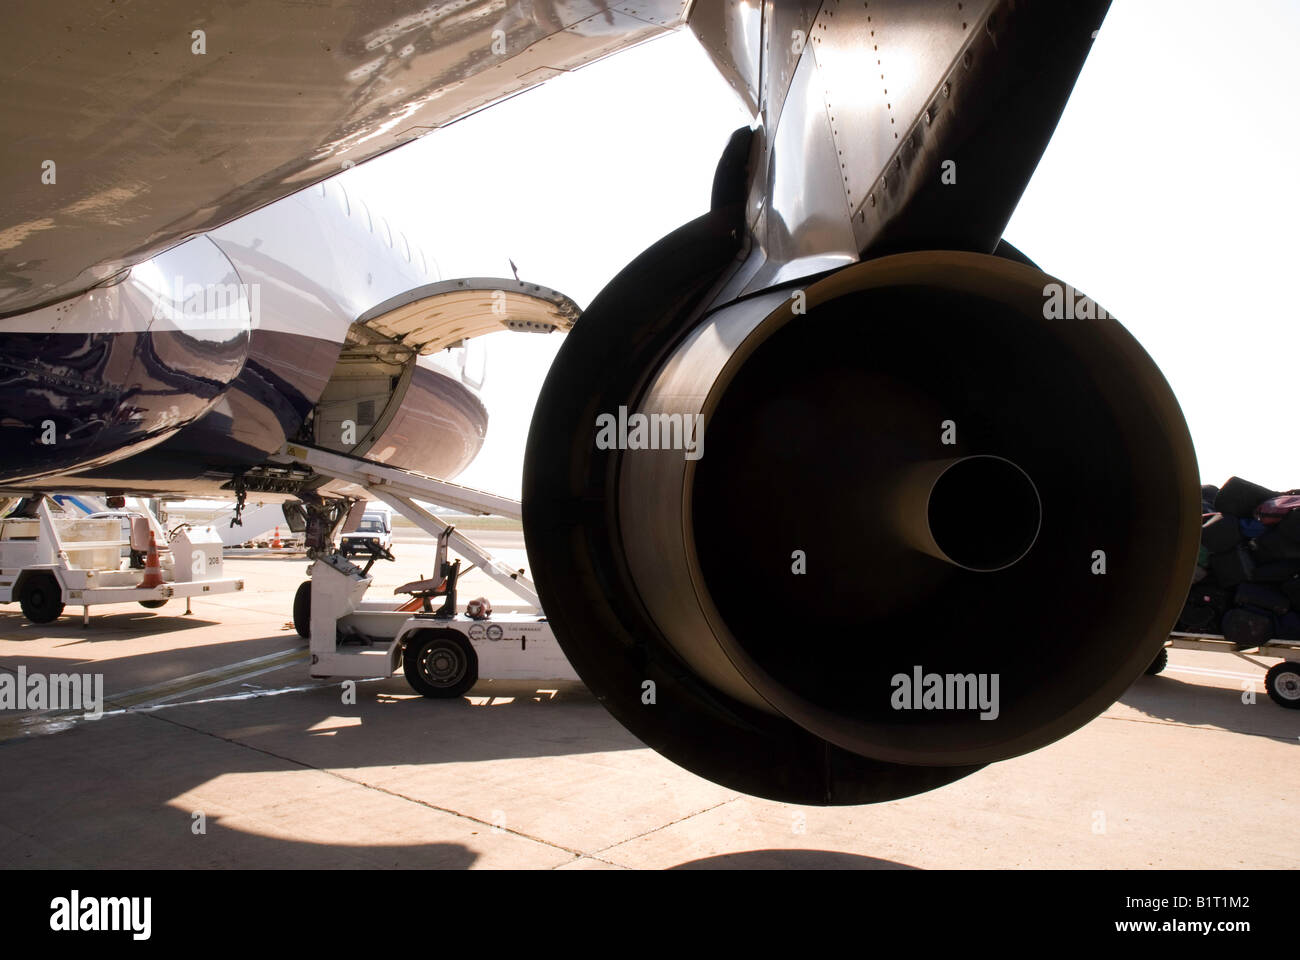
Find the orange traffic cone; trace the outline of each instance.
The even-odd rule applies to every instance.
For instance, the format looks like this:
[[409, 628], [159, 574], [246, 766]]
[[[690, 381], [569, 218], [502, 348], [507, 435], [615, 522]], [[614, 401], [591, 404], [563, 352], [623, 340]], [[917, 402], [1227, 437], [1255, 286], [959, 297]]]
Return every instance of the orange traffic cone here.
[[139, 585], [142, 589], [160, 586], [164, 583], [156, 543], [155, 535], [151, 529], [149, 547], [147, 552], [144, 576]]
[[270, 546], [274, 549], [282, 549], [283, 545], [280, 539], [278, 531], [278, 524], [274, 530], [273, 540]]

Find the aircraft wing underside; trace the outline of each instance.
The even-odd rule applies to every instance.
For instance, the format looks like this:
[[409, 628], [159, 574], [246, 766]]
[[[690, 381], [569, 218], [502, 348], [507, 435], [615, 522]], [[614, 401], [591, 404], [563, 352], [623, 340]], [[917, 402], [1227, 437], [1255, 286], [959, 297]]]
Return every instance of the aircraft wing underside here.
[[[789, 260], [836, 262], [871, 254], [935, 246], [991, 250], [1048, 140], [1109, 0], [1060, 5], [988, 0], [961, 3], [888, 0], [859, 3], [756, 0], [727, 3], [650, 0], [628, 5], [576, 0], [501, 3], [497, 0], [433, 3], [342, 0], [321, 6], [281, 0], [256, 6], [214, 1], [192, 11], [158, 0], [108, 6], [20, 3], [5, 12], [13, 28], [0, 35], [0, 67], [6, 152], [0, 171], [6, 203], [0, 219], [0, 316], [78, 294], [193, 234], [204, 232], [541, 81], [688, 23], [731, 85], [760, 118], [758, 156], [748, 169], [749, 220], [772, 267], [749, 278], [751, 287], [769, 282]], [[931, 173], [949, 162], [961, 173], [947, 183]]]
[[0, 40], [0, 130], [7, 145], [0, 167], [0, 315], [19, 312], [81, 292], [191, 235], [204, 232], [524, 89], [681, 25], [687, 0], [643, 0], [632, 5], [587, 0], [454, 0], [443, 2], [357, 0], [175, 3], [167, 1], [45, 3], [23, 0], [6, 6]]

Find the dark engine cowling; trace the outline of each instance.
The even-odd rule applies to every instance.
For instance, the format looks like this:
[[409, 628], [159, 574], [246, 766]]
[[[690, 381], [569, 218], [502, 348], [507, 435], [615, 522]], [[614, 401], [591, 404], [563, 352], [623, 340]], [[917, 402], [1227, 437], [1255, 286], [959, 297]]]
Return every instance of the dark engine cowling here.
[[[572, 332], [549, 375], [535, 414], [525, 466], [523, 523], [538, 588], [560, 643], [581, 677], [618, 720], [650, 746], [699, 775], [750, 794], [799, 803], [844, 804], [894, 799], [946, 784], [992, 762], [1034, 750], [1079, 728], [1112, 703], [1155, 657], [1176, 617], [1194, 566], [1199, 526], [1195, 456], [1180, 410], [1162, 375], [1134, 339], [1097, 306], [1030, 265], [978, 254], [930, 251], [881, 258], [703, 312], [695, 308], [727, 257], [721, 222], [705, 216], [646, 252], [603, 291]], [[676, 423], [702, 425], [696, 449], [648, 449], [648, 436], [631, 437], [636, 413], [669, 436]], [[618, 421], [615, 449], [597, 430]]]

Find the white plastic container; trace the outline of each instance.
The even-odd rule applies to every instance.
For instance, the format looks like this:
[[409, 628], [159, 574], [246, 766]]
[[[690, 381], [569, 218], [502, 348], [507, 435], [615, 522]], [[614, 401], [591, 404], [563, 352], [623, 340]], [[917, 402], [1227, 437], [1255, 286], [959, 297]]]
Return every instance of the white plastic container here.
[[121, 548], [124, 541], [120, 523], [113, 519], [67, 519], [57, 521], [58, 534], [68, 558], [68, 566], [73, 569], [104, 571], [117, 571], [121, 563]]
[[204, 581], [223, 578], [223, 544], [214, 526], [201, 527], [188, 527], [181, 530], [171, 542], [171, 551], [175, 560], [174, 579], [178, 582]]

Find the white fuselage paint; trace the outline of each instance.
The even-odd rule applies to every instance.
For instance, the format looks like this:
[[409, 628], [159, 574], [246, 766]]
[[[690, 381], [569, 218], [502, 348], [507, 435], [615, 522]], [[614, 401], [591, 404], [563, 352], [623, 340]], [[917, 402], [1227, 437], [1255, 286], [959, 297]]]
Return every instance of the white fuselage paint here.
[[[205, 234], [195, 236], [130, 269], [121, 279], [52, 305], [0, 319], [0, 333], [135, 333], [181, 330], [229, 330], [232, 334], [259, 329], [342, 343], [352, 322], [368, 309], [408, 289], [438, 280], [435, 264], [399, 230], [334, 179], [312, 186]], [[234, 304], [225, 292], [234, 288], [242, 293]]]

